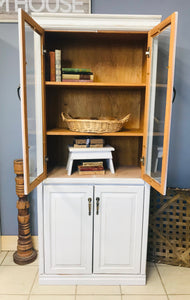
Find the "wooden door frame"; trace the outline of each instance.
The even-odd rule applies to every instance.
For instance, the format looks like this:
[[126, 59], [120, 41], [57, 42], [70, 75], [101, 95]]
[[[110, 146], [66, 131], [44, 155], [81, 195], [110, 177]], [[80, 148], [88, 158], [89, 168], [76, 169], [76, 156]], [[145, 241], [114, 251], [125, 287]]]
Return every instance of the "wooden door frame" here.
[[[175, 48], [176, 40], [177, 22], [178, 14], [179, 13], [175, 12], [159, 24], [149, 31], [148, 36], [148, 47], [150, 50], [150, 57], [147, 58], [147, 74], [146, 85], [145, 108], [145, 115], [143, 143], [143, 148], [142, 155], [144, 158], [144, 164], [142, 167], [142, 173], [141, 173], [143, 180], [144, 180], [155, 189], [162, 194], [165, 194], [166, 190], [167, 176], [168, 165], [169, 145], [170, 130], [171, 120], [172, 102], [173, 86], [174, 70], [175, 62]], [[162, 166], [161, 175], [161, 183], [160, 183], [145, 173], [146, 159], [147, 144], [148, 132], [148, 125], [149, 117], [148, 119], [150, 100], [150, 91], [151, 69], [151, 60], [152, 42], [152, 38], [158, 35], [168, 26], [171, 26], [170, 44], [169, 51], [168, 74], [166, 101], [164, 133], [163, 154]]]
[[41, 69], [42, 91], [42, 120], [43, 142], [43, 173], [38, 176], [31, 184], [29, 178], [29, 160], [28, 147], [29, 149], [28, 142], [28, 133], [27, 110], [27, 104], [26, 81], [26, 59], [25, 36], [25, 22], [35, 31], [41, 36], [41, 48], [43, 51], [44, 40], [44, 29], [39, 26], [28, 14], [19, 8], [18, 15], [20, 22], [19, 35], [21, 48], [20, 46], [20, 66], [21, 86], [22, 84], [21, 93], [21, 98], [22, 120], [22, 127], [23, 157], [24, 179], [24, 192], [27, 196], [33, 189], [47, 177], [47, 168], [45, 160], [46, 152], [46, 128], [45, 105], [45, 90], [44, 71], [43, 54], [41, 50]]

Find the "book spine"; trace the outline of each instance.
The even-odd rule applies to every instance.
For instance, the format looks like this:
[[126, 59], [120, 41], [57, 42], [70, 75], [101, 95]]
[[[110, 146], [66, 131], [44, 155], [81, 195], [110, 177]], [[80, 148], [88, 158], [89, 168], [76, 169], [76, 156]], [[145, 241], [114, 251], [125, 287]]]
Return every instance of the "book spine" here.
[[87, 167], [83, 166], [85, 167], [82, 166], [78, 168], [80, 169], [78, 170], [83, 171], [93, 171], [100, 170], [104, 170], [104, 168], [100, 166], [94, 167], [96, 166], [92, 167], [94, 166], [90, 167]]
[[75, 138], [74, 142], [76, 143], [74, 144], [86, 144], [87, 143], [87, 139], [79, 139]]
[[92, 144], [91, 143], [90, 148], [103, 148], [105, 146], [102, 144]]
[[74, 144], [74, 148], [87, 148], [86, 144]]
[[103, 144], [104, 143], [104, 139], [91, 139], [90, 142], [91, 146], [93, 144]]
[[50, 57], [50, 81], [55, 81], [55, 53], [54, 51], [50, 51], [49, 53]]
[[93, 82], [93, 80], [83, 79], [62, 79], [62, 82]]
[[77, 74], [62, 74], [62, 81], [63, 79], [67, 79], [74, 80], [72, 79], [77, 80], [84, 80], [82, 79], [87, 80], [93, 80], [94, 78], [94, 76], [93, 75]]
[[88, 75], [90, 74], [80, 74], [80, 79], [89, 79], [93, 80], [94, 79], [94, 75], [92, 74]]
[[89, 166], [87, 167], [97, 166], [95, 167], [99, 166], [103, 167], [103, 161], [97, 161], [93, 162], [83, 162], [83, 166], [82, 164], [83, 168], [85, 165], [86, 167]]
[[62, 68], [62, 73], [69, 73], [73, 74], [74, 73], [91, 73], [91, 71], [92, 70], [88, 69], [83, 68], [85, 69], [81, 68]]
[[61, 50], [56, 49], [55, 52], [55, 67], [56, 81], [59, 82], [61, 81]]
[[80, 171], [79, 169], [79, 175], [104, 175], [105, 174], [105, 170], [95, 171]]

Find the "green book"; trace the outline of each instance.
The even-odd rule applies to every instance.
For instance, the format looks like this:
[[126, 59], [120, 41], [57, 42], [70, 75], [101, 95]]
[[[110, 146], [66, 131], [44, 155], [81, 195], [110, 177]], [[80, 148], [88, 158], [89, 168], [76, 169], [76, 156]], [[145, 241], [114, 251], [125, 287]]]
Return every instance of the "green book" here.
[[62, 73], [71, 74], [73, 74], [78, 73], [76, 74], [85, 73], [91, 73], [91, 70], [90, 69], [78, 68], [62, 68]]

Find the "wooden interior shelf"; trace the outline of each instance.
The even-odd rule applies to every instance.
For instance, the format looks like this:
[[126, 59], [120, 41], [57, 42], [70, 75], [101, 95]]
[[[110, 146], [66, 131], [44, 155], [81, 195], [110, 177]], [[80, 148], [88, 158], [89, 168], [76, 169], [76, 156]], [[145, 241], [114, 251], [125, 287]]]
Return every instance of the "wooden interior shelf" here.
[[69, 129], [59, 128], [53, 128], [55, 129], [48, 130], [46, 133], [46, 135], [65, 136], [101, 136], [133, 136], [137, 137], [139, 136], [143, 136], [143, 131], [138, 129], [130, 130], [125, 130], [117, 132], [109, 133], [95, 134], [97, 133], [89, 133], [83, 132], [85, 133], [80, 132], [76, 132], [68, 130]]
[[68, 176], [65, 167], [57, 167], [48, 173], [48, 178], [71, 178], [69, 179], [76, 178], [88, 178], [90, 177], [95, 178], [93, 177], [102, 178], [141, 178], [141, 168], [136, 166], [126, 166], [124, 167], [120, 167], [116, 168], [115, 173], [113, 174], [109, 171], [111, 170], [106, 170], [106, 173], [103, 175], [79, 175], [79, 173], [77, 171], [73, 172], [71, 176]]
[[53, 86], [64, 87], [68, 86], [77, 87], [85, 87], [90, 88], [88, 87], [97, 88], [118, 88], [145, 88], [147, 84], [143, 83], [125, 83], [99, 82], [83, 82], [85, 81], [78, 82], [80, 81], [75, 82], [69, 81], [71, 82], [60, 82], [50, 81], [46, 81], [46, 86]]

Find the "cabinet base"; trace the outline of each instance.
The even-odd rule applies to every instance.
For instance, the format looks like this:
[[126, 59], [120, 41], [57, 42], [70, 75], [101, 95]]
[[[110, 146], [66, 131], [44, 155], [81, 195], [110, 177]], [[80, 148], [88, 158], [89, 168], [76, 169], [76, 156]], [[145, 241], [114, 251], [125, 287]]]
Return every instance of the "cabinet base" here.
[[73, 275], [67, 276], [69, 275], [39, 275], [39, 284], [44, 285], [145, 285], [146, 283], [146, 275], [80, 275], [77, 277]]

